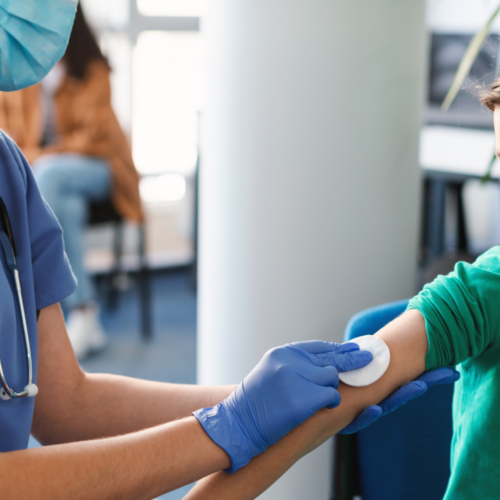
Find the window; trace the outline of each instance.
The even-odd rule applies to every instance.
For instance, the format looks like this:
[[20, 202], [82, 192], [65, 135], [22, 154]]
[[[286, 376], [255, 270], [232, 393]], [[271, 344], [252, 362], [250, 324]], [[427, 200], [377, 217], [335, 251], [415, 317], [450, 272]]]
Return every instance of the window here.
[[197, 17], [201, 16], [205, 13], [207, 6], [207, 0], [138, 0], [138, 9], [141, 14], [147, 16], [192, 16]]
[[138, 169], [143, 175], [170, 171], [189, 174], [194, 171], [197, 159], [197, 125], [202, 96], [202, 42], [198, 32], [173, 32], [147, 31], [140, 34], [134, 50], [133, 65], [133, 127], [132, 132], [134, 157]]
[[202, 104], [203, 89], [202, 66], [203, 44], [199, 29], [199, 18], [205, 11], [207, 0], [81, 0], [86, 15], [98, 35], [102, 49], [109, 59], [112, 69], [113, 106], [123, 128], [130, 135], [135, 162], [140, 173], [144, 175], [153, 175], [169, 172], [176, 172], [187, 176], [195, 170], [197, 156], [198, 115]]
[[[206, 0], [80, 0], [88, 20], [98, 36], [99, 42], [112, 67], [111, 79], [113, 106], [122, 127], [129, 136], [136, 166], [141, 175], [140, 191], [146, 215], [148, 259], [151, 266], [179, 265], [190, 262], [193, 258], [194, 204], [194, 176], [198, 151], [198, 118], [202, 103], [203, 89], [202, 67], [203, 43], [199, 30], [200, 18], [206, 8]], [[91, 246], [88, 259], [90, 269], [102, 270], [112, 265], [112, 255], [105, 252], [96, 244]], [[138, 263], [137, 257], [126, 252], [125, 261], [132, 267]], [[129, 234], [131, 242], [135, 233], [132, 229], [126, 235], [126, 249]]]

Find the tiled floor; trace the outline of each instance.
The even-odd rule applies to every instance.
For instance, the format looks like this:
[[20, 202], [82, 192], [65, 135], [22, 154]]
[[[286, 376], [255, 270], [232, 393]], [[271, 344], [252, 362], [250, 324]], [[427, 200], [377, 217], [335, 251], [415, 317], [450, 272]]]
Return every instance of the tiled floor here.
[[[155, 273], [153, 280], [153, 311], [154, 339], [149, 343], [143, 343], [139, 336], [139, 315], [136, 291], [133, 286], [121, 294], [118, 309], [114, 311], [102, 310], [102, 319], [109, 336], [109, 345], [105, 351], [88, 359], [82, 363], [84, 369], [90, 372], [106, 372], [153, 380], [180, 383], [196, 383], [196, 296], [191, 284], [188, 271], [181, 270]], [[180, 500], [190, 488], [189, 486], [162, 496], [162, 500]]]

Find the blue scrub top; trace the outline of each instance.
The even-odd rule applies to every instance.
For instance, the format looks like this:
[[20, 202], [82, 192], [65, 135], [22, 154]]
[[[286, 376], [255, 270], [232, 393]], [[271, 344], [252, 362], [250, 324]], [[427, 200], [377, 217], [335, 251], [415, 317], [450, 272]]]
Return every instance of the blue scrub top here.
[[[29, 165], [13, 141], [0, 130], [0, 196], [4, 200], [10, 220], [17, 253], [17, 257], [33, 360], [34, 380], [36, 384], [38, 352], [36, 311], [58, 302], [70, 295], [76, 289], [76, 282], [64, 250], [61, 228], [54, 215], [40, 194]], [[27, 382], [27, 362], [19, 307], [13, 277], [6, 263], [5, 255], [0, 246], [0, 354], [8, 384], [16, 391], [22, 391]], [[35, 399], [26, 397], [7, 401], [0, 400], [0, 452], [25, 449], [28, 443], [32, 422]], [[51, 360], [56, 367], [59, 360]]]

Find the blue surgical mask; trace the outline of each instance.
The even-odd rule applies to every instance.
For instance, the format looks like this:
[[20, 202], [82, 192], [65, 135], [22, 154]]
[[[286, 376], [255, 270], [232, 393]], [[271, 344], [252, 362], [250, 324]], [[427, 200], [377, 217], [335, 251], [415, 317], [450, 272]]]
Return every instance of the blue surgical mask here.
[[50, 70], [61, 58], [64, 54], [68, 43], [75, 17], [78, 0], [0, 0], [0, 90], [5, 91], [19, 90], [40, 82]]

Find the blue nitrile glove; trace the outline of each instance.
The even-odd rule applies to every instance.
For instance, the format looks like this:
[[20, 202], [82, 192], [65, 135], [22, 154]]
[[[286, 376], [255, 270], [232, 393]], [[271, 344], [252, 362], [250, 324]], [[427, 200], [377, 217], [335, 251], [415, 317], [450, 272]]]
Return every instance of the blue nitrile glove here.
[[446, 367], [427, 372], [413, 381], [403, 386], [379, 404], [368, 407], [348, 426], [337, 434], [352, 434], [366, 427], [388, 413], [393, 411], [409, 401], [424, 394], [428, 387], [435, 385], [454, 383], [460, 378], [460, 373], [453, 368]]
[[320, 341], [290, 343], [267, 352], [259, 363], [227, 399], [215, 407], [202, 409], [193, 413], [212, 440], [226, 451], [231, 459], [232, 465], [226, 472], [233, 473], [246, 464], [320, 409], [325, 407], [332, 408], [340, 403], [341, 397], [336, 389], [339, 381], [338, 372], [360, 368], [368, 364], [372, 359], [371, 353], [359, 350], [359, 346], [353, 343], [339, 344]]

